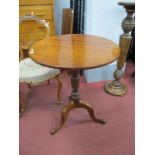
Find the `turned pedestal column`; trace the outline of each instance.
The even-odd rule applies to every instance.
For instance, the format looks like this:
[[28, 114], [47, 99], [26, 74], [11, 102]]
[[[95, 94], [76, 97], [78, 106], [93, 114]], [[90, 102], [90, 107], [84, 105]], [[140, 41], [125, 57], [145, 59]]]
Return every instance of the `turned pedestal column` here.
[[133, 17], [135, 10], [135, 3], [133, 2], [129, 3], [125, 2], [120, 2], [117, 4], [124, 6], [125, 10], [126, 10], [127, 14], [126, 18], [122, 21], [122, 28], [124, 32], [120, 37], [120, 41], [119, 45], [121, 50], [121, 52], [120, 56], [117, 61], [117, 69], [114, 73], [114, 76], [115, 80], [113, 81], [111, 81], [105, 84], [104, 88], [107, 93], [118, 96], [122, 96], [126, 94], [127, 92], [127, 86], [120, 81], [123, 75], [123, 73], [122, 69], [126, 61], [127, 56], [128, 52], [132, 37], [131, 35], [131, 31], [132, 31], [135, 25], [134, 17]]

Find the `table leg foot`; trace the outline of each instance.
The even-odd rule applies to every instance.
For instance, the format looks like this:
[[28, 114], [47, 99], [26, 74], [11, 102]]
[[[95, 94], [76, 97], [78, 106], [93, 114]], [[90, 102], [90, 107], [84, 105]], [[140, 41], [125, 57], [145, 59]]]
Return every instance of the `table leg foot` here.
[[76, 107], [73, 101], [69, 102], [71, 103], [65, 105], [62, 110], [61, 113], [61, 120], [59, 125], [51, 131], [51, 134], [54, 135], [57, 131], [61, 129], [66, 121], [70, 110], [74, 109]]
[[89, 114], [89, 115], [92, 119], [94, 121], [98, 123], [105, 124], [106, 122], [101, 119], [96, 118], [94, 111], [91, 105], [83, 101], [79, 101], [81, 102], [77, 105], [81, 108], [83, 108], [87, 110]]

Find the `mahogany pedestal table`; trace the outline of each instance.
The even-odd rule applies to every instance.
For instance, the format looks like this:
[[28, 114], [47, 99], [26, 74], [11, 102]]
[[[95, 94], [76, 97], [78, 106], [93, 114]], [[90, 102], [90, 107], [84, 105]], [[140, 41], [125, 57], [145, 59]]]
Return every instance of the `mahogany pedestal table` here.
[[69, 103], [65, 105], [62, 109], [61, 116], [61, 120], [59, 125], [51, 131], [51, 134], [55, 134], [59, 129], [61, 129], [65, 122], [70, 111], [71, 110], [77, 108], [83, 108], [87, 110], [89, 114], [92, 119], [93, 120], [98, 123], [105, 124], [105, 121], [102, 120], [95, 117], [94, 111], [91, 105], [86, 102], [81, 100], [80, 97], [79, 88], [80, 70], [95, 68], [97, 67], [106, 65], [112, 62], [118, 58], [120, 54], [120, 50], [118, 46], [118, 45], [107, 39], [100, 37], [92, 36], [88, 35], [74, 34], [68, 34], [70, 35], [66, 35], [52, 36], [36, 43], [32, 46], [29, 52], [29, 54], [32, 60], [39, 64], [49, 67], [68, 70], [72, 72], [71, 80], [72, 90], [70, 98], [69, 96], [70, 101]]

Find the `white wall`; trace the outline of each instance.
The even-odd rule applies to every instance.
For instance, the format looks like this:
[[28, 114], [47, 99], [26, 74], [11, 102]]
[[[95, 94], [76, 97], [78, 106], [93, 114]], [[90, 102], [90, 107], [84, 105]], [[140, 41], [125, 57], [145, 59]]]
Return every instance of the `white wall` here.
[[125, 11], [123, 7], [118, 5], [118, 1], [116, 0], [86, 0], [86, 12], [85, 29], [85, 33], [88, 34], [96, 35], [100, 36], [105, 37], [117, 43], [118, 45], [119, 41], [119, 37], [123, 32], [121, 28], [121, 23], [122, 21], [126, 15]]
[[61, 34], [62, 26], [62, 21], [63, 9], [66, 8], [70, 8], [70, 0], [55, 0], [55, 6], [54, 10], [55, 16], [55, 20], [56, 34]]
[[[88, 34], [96, 35], [105, 37], [117, 43], [119, 42], [119, 37], [122, 32], [123, 32], [121, 28], [121, 23], [123, 19], [126, 15], [125, 11], [121, 5], [120, 7], [117, 3], [121, 0], [86, 0], [86, 6], [85, 25], [85, 33]], [[55, 0], [55, 16], [56, 32], [57, 34], [61, 34], [62, 22], [62, 12], [63, 8], [69, 8], [70, 6], [70, 0]], [[131, 0], [129, 1], [133, 1], [135, 0]], [[128, 1], [130, 0], [125, 0]]]

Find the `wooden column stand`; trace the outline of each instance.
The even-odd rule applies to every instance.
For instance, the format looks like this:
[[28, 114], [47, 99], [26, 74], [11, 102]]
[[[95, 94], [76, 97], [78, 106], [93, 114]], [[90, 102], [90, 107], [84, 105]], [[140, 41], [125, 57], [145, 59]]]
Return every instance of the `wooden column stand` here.
[[125, 63], [127, 56], [128, 52], [132, 37], [130, 33], [133, 29], [135, 25], [135, 21], [134, 20], [133, 15], [135, 11], [135, 4], [134, 2], [128, 3], [124, 2], [120, 2], [117, 4], [124, 6], [125, 10], [126, 10], [127, 14], [126, 18], [122, 21], [122, 28], [124, 32], [125, 33], [120, 36], [120, 41], [119, 45], [121, 50], [121, 52], [120, 56], [117, 61], [117, 69], [114, 73], [114, 77], [116, 79], [113, 81], [111, 81], [105, 84], [104, 88], [107, 93], [118, 96], [124, 96], [127, 92], [127, 86], [120, 82], [121, 79], [123, 75], [123, 73], [122, 69]]

